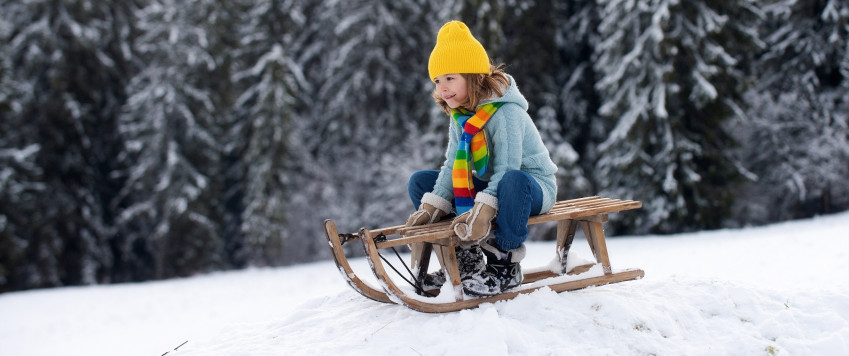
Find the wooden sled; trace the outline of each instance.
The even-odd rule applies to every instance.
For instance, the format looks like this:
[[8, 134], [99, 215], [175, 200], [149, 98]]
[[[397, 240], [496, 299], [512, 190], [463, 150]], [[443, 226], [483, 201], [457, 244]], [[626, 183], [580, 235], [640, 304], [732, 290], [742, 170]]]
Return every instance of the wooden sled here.
[[[450, 228], [450, 219], [433, 224], [413, 227], [397, 226], [371, 230], [363, 228], [356, 234], [339, 234], [332, 220], [325, 220], [325, 230], [336, 264], [348, 284], [365, 297], [382, 302], [395, 302], [421, 312], [440, 313], [472, 308], [481, 304], [511, 299], [521, 294], [530, 293], [544, 287], [560, 292], [637, 279], [645, 276], [641, 269], [628, 269], [614, 272], [610, 264], [602, 224], [607, 221], [609, 213], [640, 208], [642, 204], [638, 201], [610, 199], [594, 196], [557, 202], [549, 213], [533, 216], [529, 220], [528, 225], [550, 222], [557, 222], [556, 252], [560, 263], [558, 268], [525, 269], [522, 287], [492, 297], [478, 298], [466, 296], [462, 289], [458, 265], [454, 248], [461, 243]], [[438, 257], [440, 265], [446, 273], [448, 288], [452, 295], [434, 297], [415, 294], [418, 289], [402, 288], [397, 285], [386, 271], [380, 250], [408, 245], [412, 252], [410, 271], [413, 275], [417, 285], [427, 273], [432, 252]], [[342, 244], [360, 239], [372, 270], [380, 286], [375, 287], [358, 278], [349, 265]], [[577, 267], [565, 272], [565, 259], [571, 246], [578, 226], [582, 228], [597, 263]]]

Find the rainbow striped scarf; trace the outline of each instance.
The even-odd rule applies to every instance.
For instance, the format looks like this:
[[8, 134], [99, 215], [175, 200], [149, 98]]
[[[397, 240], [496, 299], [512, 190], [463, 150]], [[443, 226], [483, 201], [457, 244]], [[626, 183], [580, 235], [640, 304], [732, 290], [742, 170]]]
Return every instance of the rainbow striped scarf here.
[[455, 123], [463, 129], [459, 142], [452, 171], [452, 178], [456, 209], [458, 215], [470, 210], [474, 206], [475, 191], [472, 176], [472, 160], [479, 176], [485, 172], [489, 160], [486, 135], [482, 128], [503, 103], [495, 102], [479, 106], [477, 111], [473, 113], [462, 109], [452, 109], [451, 113]]

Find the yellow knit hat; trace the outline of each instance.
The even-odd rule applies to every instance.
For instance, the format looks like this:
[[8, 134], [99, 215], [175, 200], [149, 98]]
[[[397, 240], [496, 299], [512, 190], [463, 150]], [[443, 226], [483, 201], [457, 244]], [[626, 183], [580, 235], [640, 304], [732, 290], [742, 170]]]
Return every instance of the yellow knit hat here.
[[484, 47], [474, 37], [466, 25], [459, 21], [451, 21], [442, 26], [438, 33], [436, 44], [430, 56], [428, 66], [429, 74], [432, 81], [438, 76], [451, 73], [475, 73], [490, 74], [490, 62]]

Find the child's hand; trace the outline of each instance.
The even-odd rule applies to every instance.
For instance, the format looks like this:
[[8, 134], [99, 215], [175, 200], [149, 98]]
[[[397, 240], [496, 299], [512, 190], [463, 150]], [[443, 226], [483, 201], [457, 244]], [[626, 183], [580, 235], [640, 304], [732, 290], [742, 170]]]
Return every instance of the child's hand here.
[[417, 211], [410, 216], [405, 224], [406, 227], [415, 226], [429, 224], [439, 221], [447, 213], [439, 209], [438, 209], [432, 205], [426, 203], [422, 203]]
[[453, 220], [451, 227], [460, 239], [464, 241], [477, 241], [482, 239], [488, 235], [491, 229], [491, 222], [497, 213], [496, 209], [482, 202], [475, 202], [473, 208], [469, 211], [460, 215]]

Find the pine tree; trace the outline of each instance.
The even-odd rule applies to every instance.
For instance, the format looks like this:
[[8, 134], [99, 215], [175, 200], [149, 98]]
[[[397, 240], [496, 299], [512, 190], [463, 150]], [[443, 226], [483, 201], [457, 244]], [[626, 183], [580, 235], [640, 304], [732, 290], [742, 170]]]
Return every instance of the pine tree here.
[[[0, 56], [0, 293], [11, 290], [26, 287], [28, 278], [27, 274], [22, 266], [33, 267], [25, 260], [29, 236], [29, 221], [26, 215], [38, 209], [38, 200], [44, 190], [42, 179], [43, 171], [34, 161], [42, 146], [36, 143], [28, 143], [33, 137], [24, 137], [22, 130], [25, 123], [20, 114], [22, 108], [19, 100], [25, 93], [18, 92], [17, 88], [26, 87], [24, 83], [13, 82], [11, 60], [11, 56]], [[7, 28], [1, 27], [7, 23], [4, 19], [0, 25], [0, 53], [10, 53]]]
[[1, 262], [14, 270], [5, 287], [17, 289], [75, 284], [88, 284], [108, 280], [113, 261], [108, 246], [113, 233], [111, 226], [113, 216], [108, 202], [120, 184], [110, 176], [119, 167], [113, 159], [120, 148], [116, 133], [116, 114], [124, 97], [123, 90], [126, 59], [120, 49], [126, 45], [128, 33], [124, 20], [127, 8], [126, 2], [108, 1], [93, 3], [86, 1], [30, 1], [25, 3], [3, 2], [0, 8], [2, 14], [4, 71], [2, 82], [15, 84], [10, 94], [4, 87], [5, 103], [12, 111], [3, 114], [4, 125], [14, 124], [3, 130], [0, 150], [5, 151], [10, 175], [3, 202], [4, 229], [12, 258]]
[[122, 209], [116, 225], [121, 238], [115, 245], [119, 258], [116, 278], [123, 280], [172, 277], [228, 266], [221, 250], [223, 246], [219, 222], [222, 211], [219, 199], [223, 190], [220, 165], [221, 151], [220, 114], [226, 106], [226, 91], [216, 90], [223, 75], [227, 83], [227, 56], [219, 56], [215, 50], [220, 44], [211, 25], [227, 13], [217, 2], [205, 1], [187, 3], [169, 0], [155, 0], [136, 10], [134, 22], [138, 25], [139, 35], [132, 49], [141, 69], [126, 86], [129, 96], [120, 119], [120, 130], [125, 143], [125, 151], [122, 156], [130, 168], [124, 172], [126, 183], [115, 201]]
[[[596, 192], [591, 174], [597, 155], [595, 148], [603, 138], [603, 120], [599, 119], [597, 112], [599, 99], [593, 84], [596, 77], [595, 69], [592, 64], [593, 48], [598, 41], [597, 29], [599, 21], [596, 2], [588, 0], [556, 3], [552, 12], [555, 17], [554, 22], [557, 26], [554, 39], [557, 62], [551, 65], [555, 68], [553, 75], [555, 87], [553, 92], [544, 96], [545, 103], [543, 108], [550, 107], [556, 114], [562, 143], [552, 139], [546, 140], [547, 144], [553, 141], [552, 157], [561, 169], [558, 178], [558, 193], [561, 199], [567, 199], [590, 195]], [[538, 122], [542, 132], [546, 132], [542, 124]], [[546, 117], [541, 110], [540, 119]]]
[[241, 93], [234, 104], [232, 145], [239, 162], [236, 172], [241, 208], [239, 234], [247, 260], [257, 264], [289, 262], [306, 259], [303, 252], [311, 241], [307, 239], [288, 239], [289, 232], [285, 215], [292, 192], [288, 191], [287, 182], [291, 174], [287, 162], [298, 157], [289, 157], [288, 148], [289, 144], [297, 144], [297, 140], [290, 140], [293, 126], [291, 119], [296, 106], [303, 102], [300, 93], [311, 91], [311, 85], [302, 72], [296, 58], [302, 41], [300, 29], [306, 25], [307, 17], [300, 7], [302, 2], [263, 0], [252, 2], [245, 13], [245, 24], [241, 28], [241, 40], [234, 54], [234, 59], [240, 67], [235, 71], [232, 81]]
[[849, 2], [833, 0], [821, 1], [786, 1], [774, 3], [767, 9], [768, 20], [762, 30], [767, 45], [756, 66], [759, 82], [748, 94], [749, 101], [754, 103], [748, 113], [749, 119], [738, 124], [741, 140], [746, 143], [742, 148], [747, 166], [757, 178], [742, 188], [747, 200], [738, 206], [742, 220], [751, 223], [762, 223], [842, 210], [849, 208], [849, 192], [845, 183], [849, 177], [849, 103], [845, 98], [849, 84], [849, 51]]
[[668, 232], [720, 227], [729, 213], [732, 196], [728, 188], [740, 175], [739, 165], [729, 150], [735, 143], [722, 124], [741, 114], [742, 96], [748, 79], [746, 75], [747, 55], [759, 47], [756, 29], [759, 11], [747, 1], [657, 1], [606, 0], [601, 2], [600, 42], [596, 48], [596, 69], [600, 76], [596, 86], [602, 97], [601, 116], [616, 123], [606, 140], [599, 145], [600, 158], [595, 172], [601, 195], [641, 200], [644, 208], [637, 214], [628, 214], [625, 218], [636, 217], [626, 223], [641, 231]]
[[30, 284], [35, 278], [31, 276], [33, 265], [26, 259], [29, 233], [27, 221], [18, 212], [23, 211], [32, 212], [35, 208], [33, 202], [39, 198], [44, 189], [43, 184], [37, 183], [41, 177], [42, 171], [35, 163], [35, 157], [40, 149], [40, 145], [34, 144], [21, 149], [5, 148], [0, 149], [0, 200], [3, 204], [0, 208], [0, 292], [27, 287], [38, 287]]
[[[315, 44], [304, 49], [298, 59], [314, 86], [305, 110], [299, 111], [295, 123], [295, 136], [301, 140], [291, 153], [300, 158], [293, 169], [297, 173], [290, 177], [290, 182], [302, 195], [292, 195], [292, 204], [311, 208], [288, 212], [293, 231], [309, 236], [322, 236], [321, 218], [331, 217], [338, 222], [341, 230], [356, 229], [366, 224], [383, 225], [400, 221], [412, 211], [406, 192], [406, 182], [413, 170], [439, 167], [434, 158], [444, 155], [442, 143], [446, 136], [443, 115], [438, 123], [430, 119], [437, 114], [429, 94], [433, 87], [427, 76], [427, 59], [435, 39], [435, 34], [444, 19], [438, 2], [431, 0], [406, 0], [390, 2], [358, 1], [326, 1], [316, 9], [305, 30]], [[439, 134], [431, 134], [436, 127], [440, 128]], [[425, 147], [438, 146], [435, 151]]]

